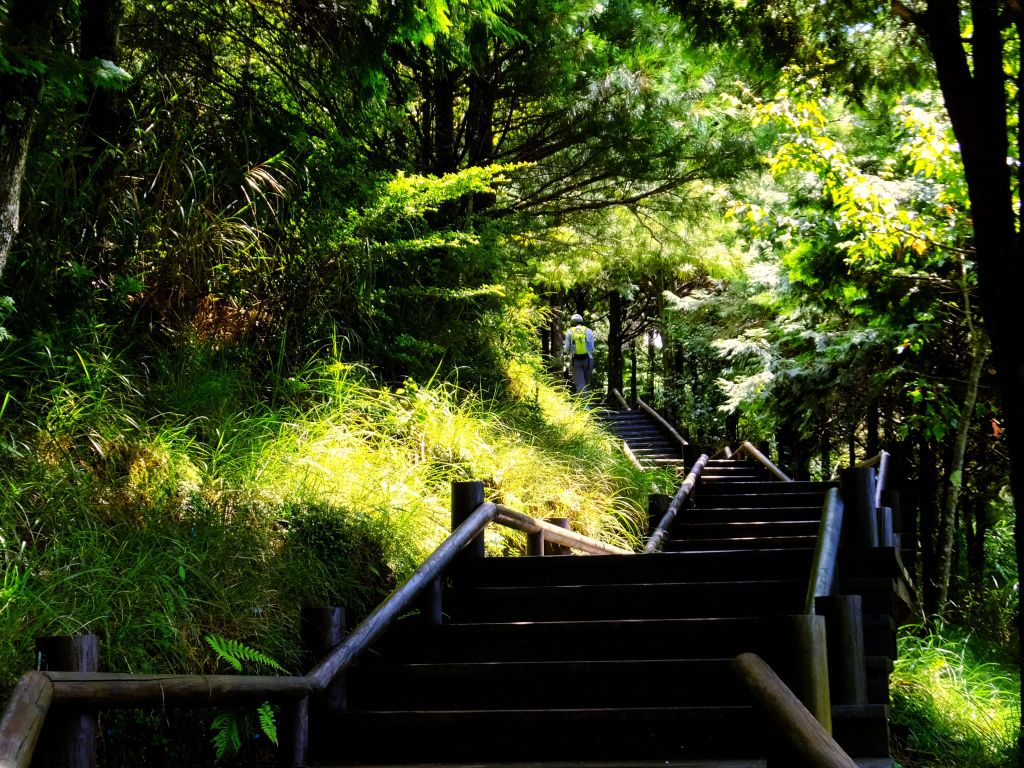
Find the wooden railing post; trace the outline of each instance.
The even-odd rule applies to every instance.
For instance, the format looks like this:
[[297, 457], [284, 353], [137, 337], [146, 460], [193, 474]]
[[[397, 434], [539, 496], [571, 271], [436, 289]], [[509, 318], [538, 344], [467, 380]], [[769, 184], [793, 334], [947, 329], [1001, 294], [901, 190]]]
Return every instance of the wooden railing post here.
[[[483, 483], [479, 481], [458, 481], [451, 484], [451, 530], [453, 531], [467, 519], [484, 501]], [[474, 537], [462, 550], [456, 559], [462, 561], [483, 558], [485, 554], [484, 535], [482, 531], [478, 536]]]
[[[301, 610], [300, 619], [300, 629], [302, 646], [314, 663], [323, 658], [343, 641], [347, 631], [346, 611], [344, 607], [306, 607]], [[323, 702], [327, 711], [332, 714], [339, 714], [347, 710], [347, 692], [345, 682], [345, 673], [343, 672], [324, 691]]]
[[[47, 719], [43, 740], [45, 744], [49, 763], [70, 768], [92, 768], [96, 761], [97, 718], [94, 712], [76, 711], [53, 716]], [[96, 635], [39, 637], [35, 643], [41, 671], [80, 672], [98, 672], [98, 639]]]
[[845, 511], [844, 515], [843, 538], [844, 548], [855, 549], [876, 548], [879, 544], [876, 511], [875, 471], [872, 467], [843, 469], [840, 474], [840, 485]]
[[648, 536], [655, 530], [670, 506], [673, 497], [665, 494], [650, 494], [648, 497]]
[[545, 556], [545, 540], [543, 531], [538, 531], [527, 534], [527, 556]]
[[846, 705], [868, 704], [862, 610], [862, 599], [860, 595], [834, 595], [826, 597], [818, 597], [815, 603], [816, 612], [825, 619], [828, 642], [828, 665], [831, 701], [835, 704]]
[[825, 617], [803, 614], [788, 617], [791, 656], [796, 660], [791, 687], [793, 691], [824, 729], [831, 734], [832, 730]]
[[[309, 765], [310, 735], [311, 720], [318, 725], [326, 722], [328, 716], [344, 712], [347, 706], [345, 676], [343, 671], [324, 691], [322, 698], [312, 701], [309, 696], [302, 697], [283, 708], [284, 715], [280, 763], [290, 768]], [[343, 641], [346, 629], [345, 609], [341, 607], [303, 607], [300, 612], [300, 640], [307, 657], [317, 662]]]
[[[571, 548], [554, 542], [545, 540], [544, 545], [544, 554], [554, 556], [571, 555]], [[550, 517], [544, 519], [544, 521], [564, 529], [569, 530], [570, 526], [569, 518], [565, 517]]]

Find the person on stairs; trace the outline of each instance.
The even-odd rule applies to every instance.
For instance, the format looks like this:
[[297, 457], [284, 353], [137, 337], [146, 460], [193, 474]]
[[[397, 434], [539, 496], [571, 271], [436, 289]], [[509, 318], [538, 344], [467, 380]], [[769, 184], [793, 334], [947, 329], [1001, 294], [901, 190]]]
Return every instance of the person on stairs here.
[[564, 343], [564, 353], [571, 356], [571, 365], [574, 387], [577, 394], [585, 392], [591, 381], [594, 363], [595, 336], [593, 330], [583, 325], [583, 317], [579, 314], [573, 314], [571, 318], [571, 328], [566, 331]]

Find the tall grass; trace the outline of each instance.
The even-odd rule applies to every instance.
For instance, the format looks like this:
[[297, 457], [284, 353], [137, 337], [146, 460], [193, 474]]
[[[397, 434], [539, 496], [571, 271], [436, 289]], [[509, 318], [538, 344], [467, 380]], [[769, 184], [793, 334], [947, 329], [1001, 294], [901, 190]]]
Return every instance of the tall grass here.
[[1019, 671], [1014, 667], [984, 661], [970, 638], [924, 632], [917, 626], [902, 629], [898, 642], [898, 657], [891, 680], [892, 702], [892, 722], [903, 767], [928, 766], [935, 768], [1006, 768], [1017, 765], [1017, 740], [1020, 711]]
[[[106, 669], [129, 671], [213, 671], [216, 661], [202, 639], [207, 633], [240, 640], [297, 669], [298, 607], [302, 604], [346, 604], [357, 618], [386, 594], [447, 532], [450, 481], [481, 478], [488, 497], [537, 516], [569, 516], [581, 531], [626, 545], [637, 538], [648, 479], [629, 468], [612, 441], [580, 406], [524, 365], [506, 370], [507, 392], [492, 400], [442, 381], [385, 388], [362, 369], [329, 355], [290, 378], [261, 378], [208, 350], [186, 350], [154, 360], [143, 370], [128, 364], [99, 339], [91, 339], [58, 354], [5, 350], [2, 394], [11, 391], [0, 426], [0, 694], [33, 664], [33, 639], [40, 634], [98, 633]], [[495, 554], [523, 546], [518, 534], [492, 531], [486, 543]]]

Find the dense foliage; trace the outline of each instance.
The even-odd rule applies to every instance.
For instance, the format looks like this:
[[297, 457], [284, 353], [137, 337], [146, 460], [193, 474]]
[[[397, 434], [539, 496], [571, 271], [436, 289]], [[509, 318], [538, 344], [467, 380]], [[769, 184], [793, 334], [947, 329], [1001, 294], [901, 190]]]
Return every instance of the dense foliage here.
[[[116, 669], [209, 669], [216, 661], [202, 639], [207, 633], [247, 643], [294, 668], [295, 606], [280, 595], [367, 609], [441, 536], [449, 480], [481, 477], [491, 497], [539, 514], [569, 514], [594, 535], [630, 542], [650, 479], [635, 475], [555, 379], [566, 316], [581, 311], [599, 335], [597, 384], [653, 401], [704, 445], [760, 440], [797, 476], [829, 477], [834, 466], [891, 450], [908, 514], [918, 519], [921, 593], [927, 624], [965, 623], [1003, 647], [1019, 642], [1011, 466], [1021, 398], [1006, 266], [1017, 252], [1020, 10], [1015, 4], [742, 2], [539, 0], [396, 0], [387, 4], [249, 0], [9, 0], [0, 3], [0, 467], [6, 490], [0, 506], [0, 682], [5, 688], [26, 665], [35, 633], [97, 629]], [[493, 539], [495, 549], [519, 547], [516, 538]]]

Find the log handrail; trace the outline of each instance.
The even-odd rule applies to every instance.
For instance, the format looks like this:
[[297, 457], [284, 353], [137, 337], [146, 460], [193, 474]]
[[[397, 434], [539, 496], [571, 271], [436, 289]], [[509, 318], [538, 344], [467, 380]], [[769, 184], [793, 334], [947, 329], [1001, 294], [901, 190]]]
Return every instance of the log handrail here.
[[632, 411], [632, 409], [620, 391], [616, 388], [612, 388], [611, 393], [615, 400], [621, 405], [623, 410], [628, 411]]
[[857, 768], [856, 764], [771, 668], [757, 654], [745, 653], [734, 658], [731, 663], [733, 670], [796, 753], [812, 768]]
[[496, 523], [527, 533], [543, 533], [545, 540], [592, 554], [630, 555], [634, 553], [630, 550], [624, 549], [551, 524], [514, 510], [504, 505], [496, 505], [497, 512]]
[[423, 591], [435, 581], [469, 542], [481, 533], [498, 514], [496, 504], [485, 502], [476, 508], [414, 572], [407, 582], [399, 587], [362, 622], [308, 674], [321, 688], [325, 688], [401, 615], [409, 610]]
[[873, 467], [877, 465], [878, 469], [876, 477], [876, 490], [875, 505], [877, 509], [881, 509], [883, 505], [882, 500], [883, 491], [887, 490], [889, 477], [891, 456], [888, 451], [882, 450], [878, 454], [854, 465], [855, 468], [866, 468]]
[[744, 441], [734, 455], [737, 456], [745, 452], [753, 459], [764, 465], [767, 469], [779, 479], [788, 482], [792, 482], [792, 478], [787, 475], [780, 469], [766, 456], [748, 441]]
[[622, 441], [621, 445], [623, 452], [637, 471], [646, 472], [647, 470], [639, 460], [626, 441]]
[[805, 605], [805, 614], [815, 614], [815, 598], [831, 595], [833, 591], [841, 536], [844, 507], [839, 490], [831, 487], [827, 493], [823, 505], [820, 526], [813, 558]]
[[689, 444], [676, 430], [673, 426], [652, 407], [641, 399], [638, 398], [638, 405], [657, 422], [660, 427], [679, 443], [681, 453], [683, 448]]
[[55, 687], [46, 674], [36, 671], [31, 671], [22, 676], [17, 685], [0, 721], [0, 768], [25, 768], [29, 765], [46, 716], [54, 696]]
[[646, 553], [652, 553], [660, 551], [668, 534], [670, 528], [679, 510], [692, 491], [709, 459], [708, 454], [702, 454], [695, 463], [690, 472], [686, 477], [649, 539], [644, 551]]

